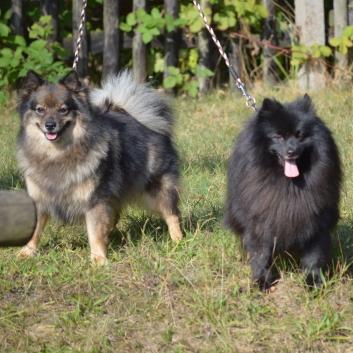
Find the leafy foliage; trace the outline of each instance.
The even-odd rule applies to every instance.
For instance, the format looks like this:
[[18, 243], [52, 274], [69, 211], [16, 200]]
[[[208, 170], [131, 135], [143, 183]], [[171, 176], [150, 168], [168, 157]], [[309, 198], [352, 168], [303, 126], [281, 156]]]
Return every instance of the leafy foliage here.
[[[11, 13], [9, 9], [3, 16], [4, 17], [0, 17], [0, 37], [7, 37], [11, 31], [7, 24], [7, 21], [10, 19]], [[0, 16], [2, 15], [1, 10], [0, 8]]]
[[290, 62], [292, 67], [298, 68], [300, 64], [304, 63], [305, 61], [311, 57], [315, 59], [317, 59], [321, 57], [329, 57], [332, 53], [332, 51], [330, 47], [323, 45], [314, 44], [309, 48], [302, 44], [300, 45], [293, 45], [291, 49], [292, 51], [292, 57], [291, 62]]
[[[0, 87], [12, 85], [18, 77], [22, 77], [29, 68], [33, 69], [46, 76], [51, 81], [55, 81], [57, 76], [64, 74], [67, 69], [62, 59], [68, 55], [59, 43], [52, 43], [48, 40], [53, 30], [50, 24], [50, 16], [40, 16], [40, 7], [29, 1], [24, 2], [24, 12], [25, 28], [31, 28], [23, 37], [11, 35], [9, 24], [11, 0], [4, 0], [4, 10], [0, 10]], [[176, 29], [181, 29], [184, 36], [195, 42], [198, 34], [206, 27], [195, 5], [189, 0], [179, 0], [179, 17], [175, 19], [165, 11], [162, 0], [148, 0], [146, 10], [141, 9], [129, 13], [131, 6], [123, 5], [120, 20], [120, 30], [127, 32], [137, 31], [141, 33], [143, 42], [147, 44], [152, 42], [153, 38]], [[208, 0], [209, 6], [203, 10], [209, 23], [223, 44], [227, 43], [227, 38], [234, 38], [234, 32], [245, 34], [249, 37], [262, 34], [263, 19], [269, 15], [261, 0]], [[176, 88], [178, 92], [196, 96], [199, 87], [196, 78], [206, 74], [210, 77], [212, 72], [198, 69], [198, 53], [196, 49], [180, 49], [179, 54], [178, 73], [172, 69], [172, 73], [162, 86]], [[309, 48], [297, 43], [292, 47], [291, 67], [296, 69], [308, 59], [326, 58], [332, 55], [332, 46], [344, 54], [348, 53], [353, 45], [353, 26], [348, 26], [340, 38], [332, 38], [329, 43], [330, 47], [316, 44]], [[156, 82], [161, 83], [165, 69], [163, 48], [148, 48], [147, 65], [148, 76]], [[103, 27], [103, 0], [95, 0], [88, 3], [86, 27], [88, 31], [101, 31]], [[242, 47], [244, 57], [242, 70], [260, 73], [264, 58], [258, 54], [260, 49], [255, 45], [255, 49], [248, 46]], [[72, 16], [71, 1], [59, 3], [60, 38], [72, 36]], [[276, 12], [276, 31], [280, 33], [293, 31], [285, 9], [277, 7]], [[90, 73], [91, 79], [98, 80], [101, 74], [102, 54], [89, 57]], [[288, 66], [283, 62], [284, 56], [277, 55], [273, 57], [283, 78], [288, 78]], [[121, 65], [132, 65], [131, 52], [122, 50], [121, 57]], [[226, 68], [222, 60], [218, 72], [223, 72]], [[0, 100], [6, 95], [1, 91]]]
[[[205, 25], [203, 19], [201, 18], [199, 13], [197, 9], [193, 4], [194, 3], [189, 3], [186, 5], [181, 5], [180, 12], [180, 17], [186, 21], [186, 25], [191, 33], [197, 33], [203, 29]], [[211, 24], [211, 9], [206, 7], [203, 11], [209, 24], [210, 22]]]
[[235, 26], [236, 22], [238, 21], [242, 22], [242, 24], [251, 26], [259, 30], [261, 26], [261, 19], [268, 17], [268, 11], [262, 4], [258, 3], [254, 0], [249, 0], [245, 1], [239, 0], [226, 0], [222, 1], [216, 0], [211, 1], [214, 5], [214, 9], [215, 15], [213, 16], [213, 20], [219, 30], [225, 31]]
[[347, 26], [344, 30], [341, 37], [340, 38], [334, 37], [329, 40], [329, 44], [334, 47], [338, 47], [337, 48], [342, 54], [346, 54], [348, 53], [348, 49], [352, 47], [353, 45], [353, 41], [352, 43], [353, 37], [353, 26]]
[[199, 82], [195, 78], [195, 76], [202, 77], [211, 77], [215, 74], [211, 70], [207, 69], [201, 69], [199, 65], [197, 64], [199, 55], [197, 50], [192, 49], [189, 51], [184, 51], [184, 52], [181, 58], [181, 63], [180, 68], [172, 67], [174, 66], [168, 67], [168, 71], [169, 75], [163, 81], [163, 85], [165, 89], [172, 88], [178, 88], [180, 92], [186, 93], [192, 97], [196, 97], [198, 94]]
[[122, 31], [131, 32], [135, 26], [138, 32], [142, 33], [142, 39], [145, 44], [151, 42], [154, 36], [158, 36], [164, 28], [169, 32], [173, 31], [175, 27], [179, 27], [185, 25], [186, 22], [182, 18], [174, 19], [170, 14], [166, 14], [164, 18], [160, 11], [157, 7], [153, 7], [150, 14], [142, 9], [137, 9], [136, 14], [133, 12], [129, 13], [126, 17], [126, 22], [121, 22], [119, 27]]
[[[57, 77], [63, 75], [70, 70], [65, 65], [62, 60], [64, 56], [68, 56], [68, 52], [62, 48], [58, 42], [50, 43], [46, 40], [52, 35], [53, 28], [50, 24], [51, 16], [44, 16], [39, 19], [39, 22], [33, 24], [29, 31], [29, 38], [35, 39], [28, 44], [24, 37], [17, 35], [10, 35], [10, 28], [2, 21], [2, 30], [0, 34], [0, 62], [0, 87], [8, 85], [13, 85], [18, 78], [24, 77], [29, 69], [35, 70], [39, 75], [45, 75], [49, 82], [57, 82]], [[6, 99], [6, 94], [0, 95], [0, 101]]]
[[[186, 1], [180, 3], [180, 7], [179, 18], [175, 19], [169, 14], [166, 14], [156, 6], [152, 8], [149, 12], [139, 9], [135, 12], [128, 13], [124, 21], [119, 24], [122, 31], [129, 32], [135, 30], [141, 33], [143, 42], [147, 44], [151, 42], [155, 36], [159, 35], [166, 31], [170, 32], [176, 28], [182, 27], [184, 33], [190, 38], [192, 38], [205, 27], [204, 21], [200, 16], [199, 12], [192, 2]], [[261, 28], [261, 20], [267, 16], [267, 10], [258, 1], [252, 0], [211, 0], [210, 3], [213, 6], [214, 12], [213, 14], [210, 7], [206, 7], [203, 11], [209, 23], [217, 30], [224, 32], [233, 30], [237, 22], [250, 26]], [[179, 66], [168, 68], [169, 76], [164, 78], [163, 85], [166, 88], [176, 88], [180, 92], [185, 92], [194, 98], [198, 93], [198, 88], [199, 84], [195, 77], [209, 77], [213, 76], [213, 72], [209, 70], [201, 70], [197, 63], [199, 55], [196, 49], [188, 50], [179, 50]], [[164, 72], [162, 52], [155, 51], [148, 56], [148, 75]]]

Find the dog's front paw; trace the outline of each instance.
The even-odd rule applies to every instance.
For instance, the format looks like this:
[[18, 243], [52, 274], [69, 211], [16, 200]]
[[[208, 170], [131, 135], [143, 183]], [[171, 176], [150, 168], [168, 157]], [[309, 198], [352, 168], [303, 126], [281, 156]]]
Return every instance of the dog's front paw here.
[[177, 232], [170, 232], [171, 238], [174, 243], [178, 243], [182, 240], [183, 236], [181, 232], [179, 231], [175, 231]]
[[19, 257], [24, 258], [34, 258], [37, 253], [37, 249], [33, 247], [27, 246], [27, 245], [23, 247], [18, 255]]
[[106, 257], [94, 255], [92, 253], [91, 258], [91, 265], [94, 266], [103, 266], [108, 265], [108, 259]]

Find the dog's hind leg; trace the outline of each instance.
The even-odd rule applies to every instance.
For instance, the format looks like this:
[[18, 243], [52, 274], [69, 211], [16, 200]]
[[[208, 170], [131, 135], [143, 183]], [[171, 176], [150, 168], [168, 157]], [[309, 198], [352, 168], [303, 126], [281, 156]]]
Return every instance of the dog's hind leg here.
[[19, 254], [19, 257], [34, 257], [36, 254], [39, 241], [44, 228], [46, 224], [48, 219], [48, 215], [37, 211], [37, 221], [35, 230], [33, 235], [31, 239], [21, 250]]
[[96, 205], [86, 213], [86, 224], [87, 230], [91, 251], [91, 261], [92, 265], [104, 265], [108, 263], [106, 256], [107, 252], [108, 238], [110, 233], [114, 227], [116, 223], [116, 213], [113, 207], [106, 203], [102, 203]]
[[159, 212], [166, 222], [168, 227], [171, 238], [173, 242], [178, 243], [183, 237], [180, 226], [180, 222], [178, 214], [173, 214], [170, 210], [164, 209]]
[[161, 215], [167, 224], [169, 232], [173, 242], [179, 242], [183, 237], [180, 226], [179, 214], [180, 214], [178, 207], [179, 195], [176, 178], [170, 175], [164, 175], [157, 180], [151, 181], [145, 191], [144, 197], [148, 207], [153, 212], [155, 212]]

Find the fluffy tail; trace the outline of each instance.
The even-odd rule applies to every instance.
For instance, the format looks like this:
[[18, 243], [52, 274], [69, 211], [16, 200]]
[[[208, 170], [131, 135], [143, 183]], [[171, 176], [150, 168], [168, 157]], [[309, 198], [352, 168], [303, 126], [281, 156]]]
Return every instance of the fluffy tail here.
[[103, 107], [109, 104], [113, 104], [122, 108], [142, 124], [148, 128], [161, 134], [170, 135], [171, 133], [174, 118], [173, 115], [173, 110], [168, 99], [155, 91], [153, 88], [149, 88], [146, 84], [139, 84], [134, 81], [132, 70], [125, 70], [116, 75], [112, 75], [102, 82], [102, 89], [96, 89], [92, 90], [90, 97], [93, 104], [99, 107]]

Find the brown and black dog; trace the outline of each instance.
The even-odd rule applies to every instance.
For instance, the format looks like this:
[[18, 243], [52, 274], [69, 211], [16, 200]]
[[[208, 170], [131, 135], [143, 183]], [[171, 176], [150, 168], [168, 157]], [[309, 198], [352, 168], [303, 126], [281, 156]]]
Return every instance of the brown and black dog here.
[[33, 71], [29, 71], [20, 95], [18, 110], [21, 118], [21, 128], [18, 140], [18, 155], [19, 165], [24, 175], [27, 188], [37, 207], [37, 225], [34, 236], [22, 250], [20, 256], [34, 256], [44, 227], [49, 217], [66, 222], [73, 222], [81, 219], [85, 220], [91, 249], [91, 262], [99, 264], [106, 264], [107, 244], [109, 234], [118, 221], [120, 213], [127, 203], [140, 202], [150, 210], [158, 213], [165, 219], [173, 241], [179, 241], [182, 237], [179, 221], [178, 201], [179, 197], [178, 186], [179, 181], [178, 164], [178, 156], [172, 141], [173, 112], [166, 98], [144, 85], [134, 82], [131, 72], [125, 70], [117, 76], [113, 76], [103, 83], [102, 89], [96, 89], [91, 92], [79, 81], [76, 71], [71, 71], [56, 84], [51, 84]]

